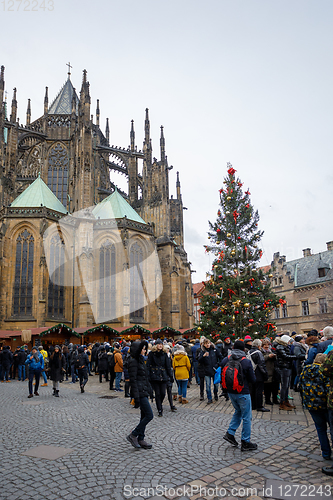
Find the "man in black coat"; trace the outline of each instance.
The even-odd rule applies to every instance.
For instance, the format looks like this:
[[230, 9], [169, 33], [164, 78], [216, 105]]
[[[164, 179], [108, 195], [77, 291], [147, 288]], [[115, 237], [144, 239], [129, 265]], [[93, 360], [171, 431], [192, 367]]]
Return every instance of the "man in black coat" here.
[[3, 381], [9, 382], [9, 375], [11, 366], [13, 362], [13, 355], [10, 349], [10, 346], [4, 346], [2, 356], [2, 373]]
[[[211, 382], [214, 378], [215, 372], [219, 365], [220, 361], [222, 361], [222, 358], [218, 351], [212, 343], [207, 338], [203, 340], [202, 345], [198, 358], [199, 366], [201, 365], [203, 367], [206, 386], [206, 391], [208, 400], [207, 404], [211, 404], [213, 402], [212, 398], [211, 389]], [[218, 384], [213, 384], [214, 390], [214, 397], [215, 401], [218, 401]]]
[[153, 418], [153, 414], [148, 397], [152, 395], [152, 389], [149, 381], [147, 368], [145, 364], [144, 357], [147, 351], [148, 345], [147, 340], [137, 341], [132, 343], [130, 351], [131, 358], [128, 364], [128, 368], [131, 390], [131, 395], [135, 402], [135, 408], [140, 408], [141, 412], [140, 421], [134, 430], [125, 438], [131, 443], [134, 448], [140, 448], [149, 449], [153, 446], [144, 440], [146, 426]]

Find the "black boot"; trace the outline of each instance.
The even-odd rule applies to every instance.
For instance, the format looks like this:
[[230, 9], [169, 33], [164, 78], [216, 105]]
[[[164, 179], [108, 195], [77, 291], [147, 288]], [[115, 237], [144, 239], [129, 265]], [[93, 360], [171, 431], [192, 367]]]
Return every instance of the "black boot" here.
[[130, 397], [130, 382], [125, 381], [125, 397]]
[[55, 397], [59, 397], [59, 390], [55, 390]]
[[51, 395], [55, 396], [56, 390], [57, 389], [53, 388], [53, 394]]

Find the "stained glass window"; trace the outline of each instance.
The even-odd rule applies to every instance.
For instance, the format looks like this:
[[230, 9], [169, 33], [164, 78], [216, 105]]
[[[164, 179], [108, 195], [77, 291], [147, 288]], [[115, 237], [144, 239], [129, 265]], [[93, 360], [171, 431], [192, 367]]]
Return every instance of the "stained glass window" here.
[[15, 316], [19, 316], [23, 317], [28, 316], [32, 316], [33, 292], [33, 275], [34, 253], [34, 239], [32, 234], [25, 229], [18, 237], [16, 241], [15, 275], [14, 282], [13, 314]]
[[136, 243], [130, 248], [130, 314], [131, 320], [144, 320], [144, 302], [143, 279], [142, 273], [143, 251], [141, 247]]
[[52, 237], [50, 244], [50, 251], [49, 270], [51, 274], [49, 277], [48, 296], [48, 317], [63, 318], [65, 315], [64, 298], [65, 300], [64, 276], [65, 269], [65, 247], [64, 243], [60, 238], [58, 234]]
[[69, 163], [68, 156], [66, 148], [59, 143], [57, 143], [51, 150], [49, 154], [48, 165], [48, 186], [57, 197], [62, 203], [66, 207], [67, 203], [68, 181], [68, 167]]
[[115, 245], [111, 243], [108, 239], [100, 248], [99, 253], [99, 288], [98, 295], [99, 317], [101, 321], [116, 318], [116, 254]]

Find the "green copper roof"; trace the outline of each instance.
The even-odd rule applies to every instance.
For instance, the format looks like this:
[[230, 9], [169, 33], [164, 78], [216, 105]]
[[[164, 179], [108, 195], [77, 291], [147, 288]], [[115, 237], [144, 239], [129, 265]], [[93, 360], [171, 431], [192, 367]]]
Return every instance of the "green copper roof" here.
[[111, 218], [119, 219], [127, 217], [127, 219], [144, 224], [146, 223], [129, 204], [119, 193], [116, 189], [115, 191], [101, 202], [94, 208], [92, 212], [96, 219], [113, 219]]
[[76, 105], [76, 111], [77, 113], [79, 100], [76, 93], [71, 81], [69, 77], [50, 107], [48, 111], [49, 114], [71, 114], [72, 106], [72, 102], [73, 94], [75, 95]]
[[29, 207], [38, 207], [43, 206], [61, 213], [66, 214], [67, 210], [40, 177], [40, 173], [38, 178], [30, 185], [26, 188], [24, 192], [19, 195], [10, 205], [12, 207], [24, 208]]

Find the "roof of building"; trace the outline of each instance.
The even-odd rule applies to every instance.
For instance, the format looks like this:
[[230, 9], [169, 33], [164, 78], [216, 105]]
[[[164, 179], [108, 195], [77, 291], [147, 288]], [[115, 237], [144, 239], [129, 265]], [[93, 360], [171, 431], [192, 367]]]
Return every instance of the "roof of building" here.
[[[296, 287], [320, 283], [331, 280], [333, 280], [333, 250], [326, 251], [304, 257], [285, 263], [284, 268], [290, 272], [290, 277], [294, 279], [294, 283]], [[323, 276], [319, 277], [319, 269], [324, 269]]]
[[196, 295], [202, 291], [204, 288], [205, 290], [205, 284], [202, 282], [198, 282], [200, 283], [195, 283], [191, 286], [193, 286], [193, 291], [194, 295]]
[[120, 194], [116, 189], [114, 192], [97, 205], [94, 208], [92, 212], [96, 219], [121, 219], [126, 218], [132, 221], [138, 222], [142, 224], [146, 224], [146, 223], [131, 206]]
[[72, 110], [72, 103], [73, 95], [75, 95], [76, 105], [76, 112], [78, 111], [78, 107], [79, 99], [76, 93], [71, 81], [69, 77], [68, 78], [55, 99], [51, 105], [48, 111], [49, 114], [71, 114]]
[[44, 182], [41, 178], [40, 173], [36, 180], [31, 184], [11, 203], [11, 207], [25, 208], [30, 207], [36, 207], [45, 206], [45, 207], [61, 213], [66, 214], [67, 212], [66, 208], [63, 205]]

